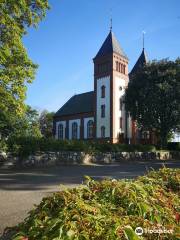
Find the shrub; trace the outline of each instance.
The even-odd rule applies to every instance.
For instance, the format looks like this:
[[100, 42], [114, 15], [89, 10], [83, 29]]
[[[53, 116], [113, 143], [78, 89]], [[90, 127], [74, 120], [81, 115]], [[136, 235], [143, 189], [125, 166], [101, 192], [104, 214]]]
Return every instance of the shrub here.
[[118, 144], [120, 143], [115, 144], [107, 143], [109, 142], [100, 143], [96, 141], [92, 141], [66, 140], [57, 140], [53, 138], [46, 138], [24, 137], [20, 137], [16, 138], [15, 137], [8, 139], [8, 147], [9, 151], [14, 153], [14, 154], [22, 156], [20, 157], [25, 157], [29, 155], [33, 154], [38, 151], [45, 151], [43, 152], [52, 151], [74, 151], [95, 152], [134, 152], [138, 151], [142, 152], [147, 151], [154, 151], [155, 147], [151, 145], [136, 145]]
[[15, 138], [17, 137], [13, 137], [8, 139], [8, 148], [10, 152], [12, 152], [16, 155], [18, 155], [22, 157], [25, 157], [31, 154], [33, 154], [38, 151], [39, 151], [39, 138], [31, 137], [21, 137]]
[[164, 168], [157, 171], [153, 171], [147, 174], [147, 176], [140, 177], [135, 180], [111, 180], [95, 181], [86, 176], [86, 185], [71, 189], [55, 193], [51, 196], [44, 198], [38, 206], [30, 212], [28, 217], [14, 229], [17, 233], [11, 238], [14, 240], [22, 239], [37, 240], [79, 240], [83, 239], [108, 240], [127, 239], [132, 240], [145, 239], [150, 240], [159, 239], [159, 234], [154, 234], [144, 233], [142, 237], [138, 237], [135, 233], [135, 227], [140, 227], [148, 229], [172, 229], [172, 234], [165, 233], [161, 235], [161, 239], [178, 239], [178, 234], [180, 230], [179, 223], [180, 200], [179, 196], [180, 174], [180, 169], [170, 169]]

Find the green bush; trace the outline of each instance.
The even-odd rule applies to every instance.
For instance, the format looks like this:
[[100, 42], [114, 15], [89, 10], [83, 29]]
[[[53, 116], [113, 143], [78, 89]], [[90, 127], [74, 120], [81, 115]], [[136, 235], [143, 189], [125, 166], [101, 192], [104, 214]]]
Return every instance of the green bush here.
[[[86, 176], [86, 185], [71, 189], [67, 189], [63, 191], [55, 193], [51, 196], [44, 198], [39, 205], [34, 208], [29, 214], [25, 221], [14, 228], [16, 234], [11, 238], [14, 240], [26, 239], [33, 240], [87, 240], [91, 239], [98, 240], [115, 240], [120, 239], [125, 240], [142, 240], [169, 239], [173, 240], [178, 239], [178, 235], [180, 231], [179, 221], [180, 201], [179, 195], [180, 177], [180, 169], [171, 169], [163, 168], [158, 171], [154, 171], [150, 172], [145, 176], [140, 177], [135, 180], [111, 180], [95, 181]], [[172, 233], [164, 233], [159, 236], [157, 233], [145, 233], [139, 238], [135, 233], [136, 226], [145, 229], [161, 229], [172, 230]]]
[[14, 153], [16, 155], [23, 156], [25, 157], [31, 154], [33, 154], [38, 151], [39, 151], [39, 138], [29, 137], [21, 137], [15, 138], [17, 137], [13, 137], [8, 139], [8, 147], [9, 151]]
[[53, 138], [46, 138], [24, 137], [20, 137], [16, 138], [15, 137], [8, 139], [8, 150], [13, 153], [20, 156], [25, 157], [29, 155], [33, 154], [38, 151], [44, 151], [42, 152], [53, 151], [77, 151], [90, 152], [88, 153], [95, 152], [137, 152], [154, 151], [156, 150], [154, 146], [150, 145], [138, 145], [116, 144], [112, 144], [107, 142], [101, 143], [100, 143], [96, 141], [87, 141], [71, 140], [73, 141], [67, 140], [57, 140]]

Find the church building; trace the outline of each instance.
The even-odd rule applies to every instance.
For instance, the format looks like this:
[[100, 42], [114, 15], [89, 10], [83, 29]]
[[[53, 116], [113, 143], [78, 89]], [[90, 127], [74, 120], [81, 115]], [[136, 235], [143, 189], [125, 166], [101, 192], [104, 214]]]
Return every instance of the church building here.
[[72, 96], [56, 113], [54, 117], [54, 134], [56, 139], [70, 139], [91, 140], [108, 141], [114, 143], [120, 142], [121, 143], [139, 143], [139, 138], [135, 123], [126, 111], [124, 101], [125, 90], [128, 86], [129, 80], [133, 80], [133, 76], [140, 67], [148, 61], [143, 47], [142, 53], [130, 73], [128, 70], [128, 58], [111, 29], [110, 32], [93, 60], [94, 64], [94, 91], [92, 91]]

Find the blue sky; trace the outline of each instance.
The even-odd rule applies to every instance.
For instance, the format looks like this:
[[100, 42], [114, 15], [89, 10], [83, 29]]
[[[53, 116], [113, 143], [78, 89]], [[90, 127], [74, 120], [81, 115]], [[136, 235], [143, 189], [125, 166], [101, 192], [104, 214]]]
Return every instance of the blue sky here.
[[33, 61], [39, 65], [34, 83], [28, 85], [27, 98], [26, 103], [40, 110], [46, 109], [50, 111], [57, 111], [72, 95], [93, 90], [93, 64], [92, 59], [96, 54], [109, 32], [111, 11], [112, 8], [113, 30], [122, 47], [129, 58], [129, 71], [133, 67], [142, 50], [142, 31], [146, 31], [145, 38], [145, 47], [149, 60], [167, 58], [174, 59], [180, 56], [180, 0], [128, 0], [124, 1], [120, 0], [50, 0], [51, 9], [48, 13], [46, 19], [42, 21], [37, 29], [28, 29], [28, 35], [24, 37], [24, 43], [30, 57]]

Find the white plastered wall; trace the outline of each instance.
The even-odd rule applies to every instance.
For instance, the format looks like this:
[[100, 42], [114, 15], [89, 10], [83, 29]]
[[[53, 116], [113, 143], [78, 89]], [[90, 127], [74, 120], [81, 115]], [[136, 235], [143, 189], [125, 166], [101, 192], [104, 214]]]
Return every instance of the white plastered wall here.
[[78, 126], [77, 139], [80, 139], [80, 119], [76, 119], [72, 120], [69, 120], [69, 137], [70, 141], [72, 138], [72, 126], [73, 122], [76, 122]]
[[63, 125], [63, 139], [65, 139], [66, 123], [66, 121], [60, 121], [56, 122], [56, 131], [55, 138], [58, 139], [58, 125], [61, 124]]
[[89, 120], [93, 120], [94, 123], [94, 117], [90, 117], [88, 118], [84, 118], [84, 138], [87, 139], [87, 124]]
[[[115, 114], [114, 112], [115, 122], [115, 127], [114, 125], [115, 131], [115, 138], [118, 138], [119, 133], [125, 133], [126, 128], [125, 123], [125, 112], [124, 103], [121, 111], [120, 108], [120, 102], [119, 104], [120, 99], [124, 100], [125, 88], [125, 80], [120, 78], [116, 76], [115, 78], [114, 87], [114, 91], [115, 99], [114, 97], [115, 104], [114, 108]], [[120, 117], [122, 117], [122, 130], [120, 127]], [[120, 91], [120, 86], [123, 89], [121, 90]]]
[[[104, 78], [97, 79], [97, 100], [96, 98], [97, 104], [97, 110], [96, 115], [97, 119], [96, 124], [96, 134], [97, 138], [101, 138], [101, 127], [104, 126], [105, 128], [105, 137], [110, 137], [110, 76], [106, 76], [108, 77], [102, 77]], [[101, 105], [102, 105], [105, 104], [105, 118], [101, 118]], [[105, 88], [105, 98], [101, 98], [101, 88], [104, 84]]]

